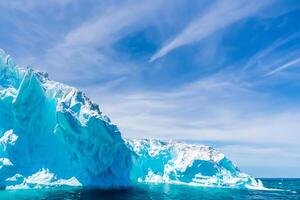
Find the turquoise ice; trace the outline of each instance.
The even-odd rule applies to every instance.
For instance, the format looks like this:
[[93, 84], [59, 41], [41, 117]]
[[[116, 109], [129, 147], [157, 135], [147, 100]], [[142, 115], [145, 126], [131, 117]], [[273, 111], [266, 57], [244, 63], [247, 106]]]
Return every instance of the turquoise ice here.
[[174, 142], [164, 142], [157, 140], [124, 140], [117, 126], [112, 123], [109, 118], [100, 111], [99, 107], [81, 92], [75, 88], [50, 80], [47, 74], [29, 69], [19, 68], [4, 51], [0, 51], [0, 187], [7, 189], [32, 188], [40, 188], [56, 186], [79, 186], [109, 188], [116, 187], [125, 187], [142, 182], [149, 182], [208, 186], [250, 188], [262, 188], [261, 182], [248, 175], [241, 172], [232, 162], [219, 152], [207, 146], [185, 144]]
[[129, 147], [133, 153], [133, 166], [131, 172], [131, 180], [136, 180], [139, 182], [164, 183], [175, 184], [181, 184], [195, 186], [218, 187], [229, 187], [255, 189], [264, 189], [260, 180], [256, 180], [252, 177], [242, 172], [223, 154], [208, 146], [195, 144], [188, 144], [171, 141], [169, 142], [151, 139], [145, 139], [143, 140], [128, 140], [127, 142]]

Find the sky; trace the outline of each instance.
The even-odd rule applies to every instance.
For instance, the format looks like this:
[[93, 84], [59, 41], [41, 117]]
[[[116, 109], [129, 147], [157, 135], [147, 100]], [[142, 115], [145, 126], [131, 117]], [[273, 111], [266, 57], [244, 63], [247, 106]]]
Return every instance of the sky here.
[[0, 47], [13, 57], [20, 66], [33, 68], [37, 70], [48, 72], [51, 79], [74, 86], [85, 92], [118, 126], [125, 138], [159, 138], [165, 140], [175, 140], [210, 145], [224, 153], [238, 165], [241, 170], [257, 177], [300, 177], [300, 13], [300, 2], [296, 0], [188, 0], [145, 0], [141, 1], [127, 0], [46, 0], [42, 1], [34, 0], [12, 1], [0, 0]]

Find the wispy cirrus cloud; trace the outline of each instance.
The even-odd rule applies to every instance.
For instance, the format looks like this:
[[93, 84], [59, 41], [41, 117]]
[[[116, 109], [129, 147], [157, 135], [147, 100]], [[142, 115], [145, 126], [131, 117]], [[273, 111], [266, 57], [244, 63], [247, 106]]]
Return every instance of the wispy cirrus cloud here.
[[[37, 57], [27, 57], [23, 58], [23, 63], [28, 62], [40, 69], [49, 72], [55, 79], [64, 81], [71, 84], [80, 85], [99, 83], [101, 80], [108, 81], [115, 79], [120, 79], [121, 77], [134, 75], [144, 68], [143, 66], [131, 60], [126, 59], [122, 54], [113, 48], [114, 43], [129, 34], [142, 29], [149, 23], [153, 23], [153, 19], [164, 7], [170, 1], [158, 2], [147, 1], [139, 2], [132, 1], [128, 1], [114, 2], [114, 1], [103, 4], [99, 1], [94, 7], [93, 16], [84, 17], [77, 22], [59, 35], [56, 40], [47, 45]], [[37, 41], [31, 41], [32, 44]], [[35, 40], [34, 36], [31, 40]], [[72, 2], [66, 2], [65, 4]]]
[[104, 46], [113, 42], [117, 40], [121, 37], [125, 37], [127, 33], [133, 32], [143, 27], [151, 17], [156, 12], [164, 5], [162, 2], [154, 2], [147, 0], [142, 2], [137, 2], [129, 1], [124, 3], [109, 5], [104, 10], [102, 7], [102, 12], [88, 20], [84, 22], [79, 26], [70, 31], [66, 36], [64, 42], [61, 46], [80, 46], [85, 45], [100, 46]]
[[[296, 67], [300, 62], [299, 44], [300, 36], [300, 31], [295, 33], [287, 35], [278, 39], [266, 47], [255, 53], [255, 55], [247, 59], [245, 63], [241, 69], [241, 74], [250, 78], [256, 77], [256, 79], [266, 78], [292, 67]], [[273, 80], [276, 81], [276, 79]]]
[[[267, 136], [269, 132], [278, 133], [277, 137], [272, 138], [278, 142], [287, 135], [281, 134], [277, 126], [277, 130], [271, 126], [266, 126], [262, 119], [268, 116], [268, 112], [258, 117], [260, 110], [270, 106], [269, 95], [259, 94], [246, 87], [242, 87], [243, 83], [234, 82], [227, 79], [230, 77], [227, 73], [191, 83], [176, 89], [158, 92], [143, 92], [135, 91], [115, 94], [107, 98], [110, 95], [102, 95], [107, 93], [101, 89], [102, 93], [97, 92], [97, 88], [89, 90], [89, 95], [98, 100], [103, 106], [104, 111], [108, 113], [112, 116], [112, 120], [117, 122], [126, 137], [154, 137], [180, 139], [209, 140], [234, 141], [257, 141], [259, 137], [263, 140]], [[268, 119], [270, 125], [277, 121], [284, 121], [293, 115], [281, 116], [273, 114], [272, 119]], [[234, 100], [239, 97], [239, 104]], [[258, 100], [263, 105], [257, 105]], [[257, 115], [252, 115], [255, 109]], [[287, 125], [290, 120], [286, 120]], [[257, 130], [254, 130], [256, 126]]]
[[[250, 58], [248, 58], [246, 63], [244, 67], [243, 66], [243, 70], [247, 70], [248, 68], [263, 67], [261, 66], [256, 66], [260, 63], [265, 63], [265, 60], [274, 60], [274, 58], [269, 55], [273, 55], [283, 46], [285, 46], [290, 43], [293, 43], [297, 45], [297, 41], [296, 43], [295, 40], [300, 38], [300, 32], [297, 32], [290, 35], [282, 37], [278, 39], [269, 45], [265, 48], [255, 53], [255, 55]], [[292, 46], [291, 44], [289, 48], [293, 48], [293, 44]], [[290, 49], [287, 50], [290, 51]]]
[[264, 76], [270, 76], [276, 73], [291, 67], [298, 66], [300, 66], [300, 57], [297, 58], [292, 60], [280, 66], [279, 66], [275, 69], [265, 74]]
[[67, 0], [55, 0], [39, 1], [33, 0], [15, 1], [5, 1], [1, 0], [0, 2], [0, 6], [5, 7], [8, 9], [11, 9], [28, 13], [29, 14], [31, 13], [29, 12], [35, 9], [39, 9], [42, 6], [47, 6], [49, 7], [54, 6], [58, 6], [63, 7], [71, 3], [75, 3], [77, 1]]
[[210, 6], [204, 13], [200, 13], [200, 15], [189, 24], [182, 32], [169, 42], [160, 49], [151, 57], [150, 62], [152, 62], [161, 57], [167, 54], [171, 51], [181, 46], [197, 42], [203, 39], [217, 31], [227, 27], [234, 23], [238, 21], [254, 15], [256, 12], [273, 2], [271, 1], [228, 1], [222, 0], [213, 2]]

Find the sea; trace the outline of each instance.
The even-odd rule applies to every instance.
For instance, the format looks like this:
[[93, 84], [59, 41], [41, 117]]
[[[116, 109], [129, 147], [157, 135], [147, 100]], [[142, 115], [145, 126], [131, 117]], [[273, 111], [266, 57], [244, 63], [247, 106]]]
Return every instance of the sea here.
[[263, 190], [236, 189], [222, 188], [202, 187], [178, 185], [160, 184], [142, 184], [129, 188], [110, 190], [91, 189], [83, 188], [55, 188], [47, 189], [13, 190], [0, 190], [0, 200], [21, 200], [25, 199], [36, 200], [58, 200], [62, 199], [69, 200], [98, 200], [157, 200], [220, 200], [276, 200], [280, 199], [287, 200], [300, 200], [300, 179], [261, 179], [267, 189]]

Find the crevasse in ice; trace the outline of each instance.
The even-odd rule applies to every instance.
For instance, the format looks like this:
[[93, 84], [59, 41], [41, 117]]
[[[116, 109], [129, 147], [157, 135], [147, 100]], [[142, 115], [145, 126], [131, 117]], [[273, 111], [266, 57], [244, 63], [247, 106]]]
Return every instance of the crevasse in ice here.
[[124, 140], [121, 135], [116, 125], [112, 124], [109, 118], [102, 113], [97, 106], [81, 92], [76, 89], [57, 82], [51, 81], [46, 73], [18, 67], [4, 51], [0, 50], [0, 187], [7, 189], [30, 188], [41, 188], [55, 186], [81, 186], [109, 188], [113, 187], [128, 186], [140, 182], [150, 182], [184, 184], [206, 186], [246, 187], [250, 188], [261, 187], [261, 183], [250, 176], [240, 172], [225, 156], [209, 147], [197, 145], [191, 145], [173, 142], [168, 143], [157, 140]]

